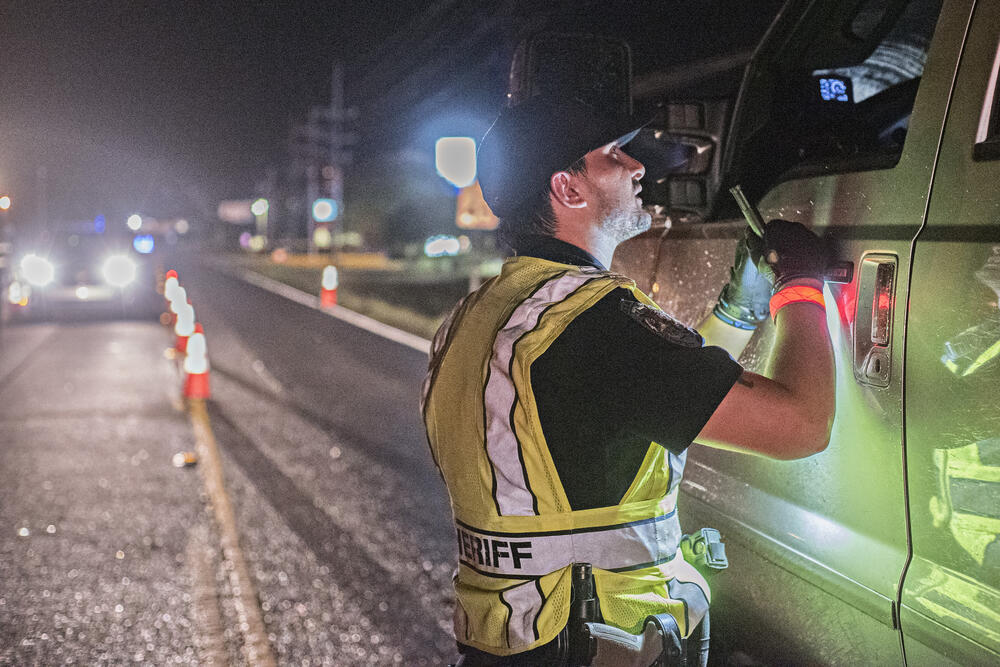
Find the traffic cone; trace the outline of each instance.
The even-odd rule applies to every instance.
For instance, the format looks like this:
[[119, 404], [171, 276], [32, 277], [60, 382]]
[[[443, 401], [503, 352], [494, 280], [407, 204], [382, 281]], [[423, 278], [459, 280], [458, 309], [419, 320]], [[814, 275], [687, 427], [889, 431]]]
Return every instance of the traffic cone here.
[[187, 353], [184, 363], [185, 378], [184, 389], [184, 397], [194, 399], [206, 399], [210, 397], [209, 374], [209, 365], [204, 332], [201, 324], [194, 324], [194, 331], [187, 343]]
[[332, 265], [327, 265], [323, 271], [321, 285], [320, 305], [324, 308], [336, 306], [337, 302], [337, 290], [339, 285], [338, 272], [336, 268]]
[[176, 315], [178, 309], [184, 305], [187, 301], [186, 289], [179, 285], [174, 289], [172, 291], [172, 296], [170, 297], [170, 311]]
[[172, 326], [176, 323], [178, 310], [188, 303], [187, 295], [184, 287], [178, 286], [170, 292], [172, 295], [170, 299], [169, 312], [169, 321], [168, 326]]
[[179, 280], [177, 272], [171, 269], [167, 271], [164, 278], [163, 291], [164, 296], [168, 303], [171, 301], [173, 292], [175, 290], [179, 287]]
[[186, 303], [177, 310], [177, 316], [176, 323], [174, 327], [175, 337], [175, 350], [180, 353], [186, 353], [189, 339], [196, 331], [195, 316], [194, 310], [190, 303]]
[[161, 323], [165, 326], [173, 326], [176, 320], [175, 315], [171, 309], [173, 301], [176, 297], [176, 292], [180, 287], [177, 272], [174, 270], [170, 270], [166, 272], [163, 288], [163, 292], [166, 310], [161, 314], [160, 319]]

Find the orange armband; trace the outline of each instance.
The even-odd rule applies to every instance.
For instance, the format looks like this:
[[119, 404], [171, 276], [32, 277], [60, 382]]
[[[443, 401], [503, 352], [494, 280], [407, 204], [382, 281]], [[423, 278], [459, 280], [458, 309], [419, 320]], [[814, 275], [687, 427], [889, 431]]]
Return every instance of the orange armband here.
[[825, 301], [821, 290], [814, 287], [802, 285], [792, 285], [784, 288], [775, 293], [771, 298], [769, 302], [769, 309], [773, 321], [776, 317], [777, 313], [781, 308], [794, 303], [812, 303], [819, 306], [825, 310]]

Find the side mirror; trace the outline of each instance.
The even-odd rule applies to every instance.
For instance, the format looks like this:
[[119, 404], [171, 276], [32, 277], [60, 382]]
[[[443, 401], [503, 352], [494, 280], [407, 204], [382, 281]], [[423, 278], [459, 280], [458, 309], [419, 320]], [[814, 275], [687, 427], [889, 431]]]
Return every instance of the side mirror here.
[[732, 104], [726, 99], [683, 102], [665, 102], [652, 109], [653, 120], [628, 147], [628, 152], [646, 165], [646, 174], [643, 180], [643, 201], [660, 209], [667, 215], [693, 215], [702, 219], [709, 219], [715, 210], [715, 204], [721, 185], [722, 159], [722, 146]]

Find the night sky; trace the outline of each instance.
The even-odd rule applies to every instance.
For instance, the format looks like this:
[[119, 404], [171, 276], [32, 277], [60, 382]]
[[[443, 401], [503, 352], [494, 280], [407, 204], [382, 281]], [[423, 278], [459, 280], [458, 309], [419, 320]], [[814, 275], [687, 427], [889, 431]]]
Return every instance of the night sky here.
[[348, 59], [365, 52], [408, 18], [407, 7], [426, 4], [384, 0], [357, 2], [118, 2], [25, 0], [5, 3], [0, 15], [0, 188], [37, 198], [37, 167], [45, 166], [50, 218], [87, 218], [103, 211], [113, 216], [131, 210], [168, 208], [171, 198], [205, 199], [211, 210], [218, 196], [247, 196], [270, 155], [283, 151], [290, 120], [329, 96], [330, 65], [335, 58]]
[[[12, 194], [21, 220], [38, 215], [45, 200], [49, 220], [83, 220], [102, 213], [112, 220], [138, 210], [159, 215], [211, 215], [219, 199], [252, 196], [255, 181], [285, 153], [289, 126], [311, 106], [328, 100], [331, 63], [339, 58], [356, 77], [360, 64], [378, 61], [385, 41], [406, 32], [423, 10], [438, 3], [414, 0], [243, 2], [184, 1], [6, 0], [0, 10], [0, 190]], [[668, 59], [686, 60], [745, 48], [753, 34], [759, 36], [779, 3], [775, 0], [757, 4], [749, 19], [727, 20], [743, 2], [580, 2], [525, 3], [565, 14], [567, 27], [601, 26], [634, 38], [633, 52], [645, 62]], [[501, 90], [502, 74], [481, 88]]]

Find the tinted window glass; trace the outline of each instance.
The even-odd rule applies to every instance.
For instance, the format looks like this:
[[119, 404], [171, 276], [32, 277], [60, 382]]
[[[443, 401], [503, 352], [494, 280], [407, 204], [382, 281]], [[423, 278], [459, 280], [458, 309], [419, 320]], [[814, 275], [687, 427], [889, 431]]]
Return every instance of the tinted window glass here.
[[[898, 162], [906, 137], [912, 110], [934, 28], [941, 10], [941, 0], [912, 0], [896, 17], [890, 16], [891, 26], [864, 59], [820, 69], [796, 70], [792, 61], [779, 64], [780, 70], [772, 72], [774, 87], [766, 124], [748, 143], [749, 164], [755, 165], [754, 173], [747, 176], [746, 181], [765, 189], [778, 181], [815, 175], [891, 168]], [[873, 12], [882, 5], [875, 3], [869, 8]], [[823, 35], [816, 35], [817, 43], [822, 43]]]
[[830, 121], [819, 145], [799, 153], [808, 160], [860, 157], [866, 154], [886, 156], [887, 164], [898, 160], [908, 127], [909, 118], [926, 60], [927, 51], [940, 9], [940, 0], [916, 0], [909, 4], [889, 32], [864, 62], [857, 65], [812, 71], [811, 84], [814, 88], [812, 101], [807, 91], [804, 103], [815, 102], [817, 116]]

